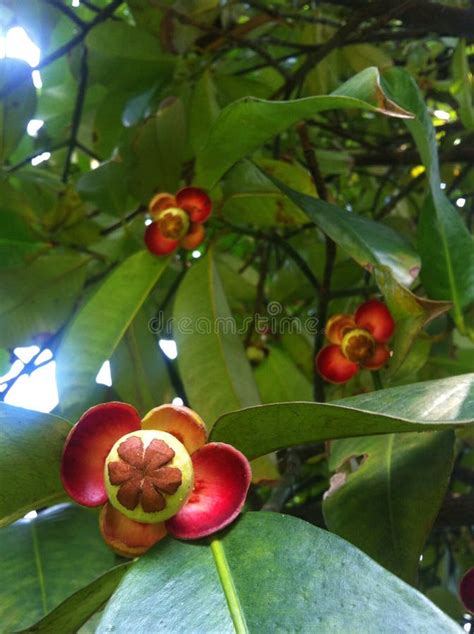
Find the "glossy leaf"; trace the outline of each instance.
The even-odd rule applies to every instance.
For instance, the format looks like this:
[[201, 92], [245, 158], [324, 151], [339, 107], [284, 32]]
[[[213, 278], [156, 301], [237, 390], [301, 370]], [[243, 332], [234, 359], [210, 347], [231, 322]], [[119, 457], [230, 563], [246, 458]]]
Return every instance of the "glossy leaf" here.
[[0, 292], [2, 299], [0, 310], [0, 345], [11, 347], [28, 343], [34, 335], [56, 331], [61, 326], [69, 315], [83, 286], [88, 259], [80, 255], [51, 255], [42, 256], [24, 267], [5, 270], [0, 272]]
[[47, 634], [54, 632], [61, 632], [61, 634], [75, 634], [81, 626], [96, 614], [113, 593], [131, 564], [125, 563], [106, 572], [90, 583], [86, 585], [66, 599], [39, 621], [27, 628], [24, 632], [37, 632]]
[[109, 359], [166, 267], [168, 260], [154, 257], [147, 252], [141, 250], [124, 261], [107, 277], [94, 294], [77, 313], [61, 344], [57, 359], [57, 377], [61, 408], [74, 418], [82, 413], [84, 402], [95, 386], [95, 378], [102, 364]]
[[83, 199], [96, 205], [101, 212], [109, 214], [120, 216], [127, 210], [128, 189], [127, 186], [127, 173], [122, 162], [114, 161], [110, 161], [102, 164], [96, 169], [86, 173], [79, 180], [77, 184], [77, 190]]
[[410, 113], [388, 99], [381, 88], [378, 69], [368, 68], [349, 80], [329, 96], [319, 96], [287, 101], [270, 101], [247, 97], [228, 105], [220, 114], [210, 131], [206, 142], [197, 157], [197, 172], [196, 181], [203, 187], [212, 188], [234, 163], [250, 154], [270, 138], [280, 133], [300, 120], [314, 116], [317, 112], [340, 108], [354, 108], [380, 112], [389, 116], [410, 117]]
[[228, 531], [214, 538], [209, 545], [202, 543], [186, 543], [166, 539], [139, 561], [125, 577], [106, 608], [97, 630], [98, 634], [113, 631], [119, 634], [133, 630], [152, 631], [158, 627], [165, 632], [184, 631], [217, 634], [256, 632], [343, 632], [356, 630], [370, 633], [404, 631], [452, 633], [463, 631], [422, 595], [383, 569], [365, 555], [340, 538], [295, 518], [271, 513], [248, 513]]
[[155, 406], [172, 401], [172, 392], [167, 369], [162, 357], [157, 340], [150, 330], [149, 321], [143, 308], [131, 323], [111, 358], [111, 372], [114, 389], [123, 401], [133, 405], [143, 416]]
[[[338, 488], [324, 500], [323, 507], [324, 516], [329, 529], [349, 541], [398, 576], [411, 583], [415, 583], [421, 553], [445, 495], [454, 459], [454, 433], [450, 431], [424, 434], [393, 434], [341, 440], [331, 444], [330, 466], [341, 473]], [[352, 472], [350, 466], [355, 457], [361, 459], [361, 465]]]
[[34, 519], [23, 519], [2, 530], [0, 545], [1, 566], [0, 601], [0, 618], [4, 631], [10, 632], [30, 626], [71, 595], [103, 573], [114, 564], [115, 556], [105, 545], [98, 529], [98, 518], [95, 512], [68, 505], [59, 505], [41, 513]]
[[393, 356], [390, 360], [387, 375], [391, 377], [396, 374], [404, 362], [411, 348], [424, 326], [437, 317], [449, 311], [452, 306], [450, 302], [435, 301], [417, 296], [401, 285], [395, 280], [388, 267], [380, 267], [375, 270], [375, 278], [393, 317], [396, 323], [395, 333], [391, 345], [394, 352]]
[[415, 82], [407, 72], [401, 69], [391, 69], [385, 77], [391, 92], [402, 103], [416, 114], [416, 118], [406, 123], [413, 137], [428, 173], [431, 192], [423, 209], [418, 227], [418, 246], [422, 260], [421, 279], [424, 286], [432, 298], [452, 301], [454, 305], [454, 315], [460, 330], [465, 331], [463, 311], [474, 301], [474, 249], [472, 239], [458, 212], [453, 206], [441, 188], [437, 146], [435, 132], [428, 111]]
[[444, 379], [391, 388], [324, 404], [320, 403], [297, 402], [267, 405], [245, 409], [224, 415], [218, 420], [211, 434], [211, 441], [227, 442], [239, 448], [249, 459], [289, 446], [340, 438], [392, 433], [446, 430], [474, 423], [474, 373]]
[[375, 265], [383, 265], [388, 266], [397, 280], [406, 285], [410, 285], [418, 275], [420, 263], [418, 255], [408, 243], [392, 228], [326, 202], [320, 199], [297, 192], [272, 176], [268, 175], [269, 179], [276, 185], [297, 205], [304, 211], [307, 217], [357, 262], [370, 270]]
[[237, 325], [231, 313], [211, 251], [189, 270], [180, 286], [176, 297], [174, 311], [174, 334], [178, 348], [178, 364], [190, 404], [203, 418], [209, 429], [218, 416], [234, 409], [259, 403], [259, 395], [240, 339], [237, 333]]
[[59, 476], [59, 464], [65, 440], [71, 425], [65, 420], [56, 416], [28, 410], [0, 403], [0, 454], [2, 458], [0, 462], [0, 480], [2, 484], [0, 495], [0, 526], [4, 526], [24, 515], [28, 511], [47, 506], [66, 497]]
[[28, 122], [33, 118], [36, 107], [36, 92], [31, 79], [31, 67], [22, 60], [6, 58], [0, 59], [0, 92], [21, 75], [29, 77], [5, 97], [2, 97], [0, 105], [0, 165], [16, 147], [21, 139], [25, 135]]
[[270, 403], [292, 401], [295, 399], [308, 400], [312, 400], [312, 387], [310, 382], [298, 368], [290, 357], [282, 350], [274, 346], [270, 346], [268, 351], [268, 355], [256, 368], [254, 374], [261, 398], [262, 403]]

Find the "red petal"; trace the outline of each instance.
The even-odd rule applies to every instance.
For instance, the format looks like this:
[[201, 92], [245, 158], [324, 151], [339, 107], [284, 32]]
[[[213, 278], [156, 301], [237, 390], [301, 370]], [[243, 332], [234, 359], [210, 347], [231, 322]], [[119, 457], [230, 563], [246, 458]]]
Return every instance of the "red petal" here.
[[160, 212], [172, 207], [176, 207], [176, 200], [174, 196], [168, 193], [164, 192], [155, 195], [151, 200], [149, 204], [149, 211], [154, 220], [160, 213]]
[[344, 314], [335, 314], [327, 321], [325, 331], [326, 336], [329, 342], [333, 344], [341, 344], [343, 338], [347, 331], [356, 327], [354, 320], [352, 315]]
[[385, 304], [375, 299], [371, 299], [359, 306], [354, 316], [354, 319], [358, 327], [363, 328], [369, 331], [377, 342], [382, 343], [386, 343], [391, 337], [394, 331], [395, 323], [388, 309]]
[[164, 523], [148, 524], [136, 522], [126, 517], [108, 503], [103, 508], [100, 514], [99, 523], [100, 529], [103, 537], [108, 546], [118, 554], [125, 557], [135, 557], [143, 554], [151, 547], [166, 536], [167, 532]]
[[181, 246], [187, 250], [191, 250], [197, 248], [203, 241], [205, 237], [205, 230], [203, 225], [199, 223], [191, 223], [190, 229], [186, 235], [181, 241]]
[[210, 443], [198, 450], [192, 457], [195, 479], [195, 486], [190, 498], [177, 514], [166, 522], [167, 530], [176, 537], [182, 539], [197, 539], [211, 534], [222, 529], [233, 521], [239, 513], [244, 503], [251, 480], [251, 469], [248, 461], [244, 455], [233, 447], [223, 443]]
[[206, 443], [207, 439], [207, 432], [206, 427], [203, 421], [196, 412], [184, 406], [178, 406], [166, 404], [153, 409], [147, 413], [142, 422], [142, 429], [153, 429], [167, 432], [175, 436], [185, 447], [190, 455]]
[[316, 358], [316, 368], [319, 373], [326, 381], [337, 384], [349, 381], [357, 372], [359, 368], [358, 364], [347, 359], [342, 352], [340, 346], [332, 344], [322, 348]]
[[134, 407], [117, 401], [91, 407], [80, 419], [70, 432], [66, 441], [63, 453], [61, 467], [61, 478], [66, 492], [78, 503], [87, 506], [98, 506], [105, 503], [107, 499], [104, 483], [104, 468], [106, 457], [117, 440], [126, 434], [140, 429], [140, 418]]
[[179, 245], [179, 241], [166, 238], [162, 235], [159, 229], [158, 223], [152, 222], [146, 229], [144, 239], [146, 245], [149, 251], [154, 254], [159, 256], [168, 254], [174, 251]]
[[177, 206], [187, 212], [192, 222], [203, 222], [207, 220], [211, 213], [212, 209], [212, 202], [208, 195], [201, 189], [194, 187], [187, 187], [182, 189], [177, 193], [176, 198]]
[[460, 596], [463, 603], [465, 607], [469, 612], [474, 613], [474, 566], [465, 573], [461, 581], [460, 586]]
[[370, 358], [365, 360], [362, 365], [366, 368], [372, 371], [377, 370], [381, 368], [386, 364], [390, 357], [390, 349], [384, 344], [377, 343], [374, 352]]

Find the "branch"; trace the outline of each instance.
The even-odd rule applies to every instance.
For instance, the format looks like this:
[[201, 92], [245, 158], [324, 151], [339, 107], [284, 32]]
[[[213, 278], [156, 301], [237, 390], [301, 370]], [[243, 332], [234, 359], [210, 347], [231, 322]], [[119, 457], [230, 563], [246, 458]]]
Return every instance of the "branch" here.
[[72, 21], [82, 29], [86, 24], [76, 13], [74, 10], [67, 6], [62, 3], [61, 0], [45, 0], [45, 2], [58, 10], [68, 17]]
[[82, 52], [80, 70], [80, 76], [74, 111], [72, 120], [70, 137], [62, 177], [62, 182], [65, 183], [67, 182], [71, 165], [72, 157], [77, 141], [78, 132], [82, 116], [87, 88], [88, 75], [87, 54], [87, 49], [85, 45]]
[[140, 206], [119, 221], [108, 227], [101, 230], [101, 235], [106, 236], [118, 229], [122, 227], [129, 222], [134, 218], [139, 215], [145, 212], [147, 209], [144, 205], [140, 205]]

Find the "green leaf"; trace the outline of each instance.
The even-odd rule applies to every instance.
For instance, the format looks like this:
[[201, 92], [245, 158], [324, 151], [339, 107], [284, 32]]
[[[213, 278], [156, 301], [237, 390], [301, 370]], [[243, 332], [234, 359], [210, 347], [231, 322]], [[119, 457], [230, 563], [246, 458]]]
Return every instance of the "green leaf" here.
[[391, 345], [394, 353], [391, 359], [387, 373], [388, 378], [394, 376], [403, 364], [413, 344], [425, 325], [437, 317], [448, 311], [452, 306], [451, 302], [432, 301], [415, 295], [408, 289], [397, 283], [390, 271], [387, 267], [378, 267], [375, 271], [375, 276], [377, 283], [396, 322], [395, 334]]
[[105, 545], [99, 532], [97, 512], [68, 505], [59, 505], [41, 513], [33, 520], [24, 519], [2, 530], [2, 538], [0, 544], [1, 569], [0, 598], [0, 618], [3, 631], [12, 631], [30, 626], [69, 596], [102, 574], [114, 564], [115, 556]]
[[154, 257], [144, 250], [134, 254], [124, 261], [111, 273], [77, 314], [62, 341], [57, 358], [57, 377], [62, 411], [67, 411], [71, 418], [82, 413], [84, 402], [95, 386], [95, 378], [102, 364], [109, 359], [124, 335], [130, 324], [167, 266], [168, 260]]
[[454, 305], [454, 316], [460, 331], [466, 332], [463, 312], [474, 300], [474, 251], [472, 239], [458, 212], [441, 189], [437, 147], [435, 131], [425, 104], [416, 83], [406, 71], [398, 68], [391, 70], [384, 76], [392, 94], [415, 114], [417, 118], [405, 122], [414, 139], [428, 174], [431, 193], [422, 211], [418, 227], [418, 246], [422, 262], [421, 279], [424, 286], [432, 298], [452, 301]]
[[114, 389], [122, 400], [135, 406], [143, 416], [156, 405], [172, 401], [171, 388], [167, 369], [160, 352], [157, 340], [150, 330], [149, 321], [143, 308], [131, 323], [112, 356], [110, 361], [112, 378]]
[[143, 200], [148, 200], [156, 191], [165, 191], [174, 192], [178, 189], [180, 181], [186, 142], [186, 122], [184, 108], [181, 100], [170, 96], [161, 106], [157, 113], [150, 117], [134, 130], [130, 145], [127, 149], [125, 168], [129, 171], [130, 185], [131, 190], [136, 197]]
[[122, 162], [114, 161], [108, 161], [99, 166], [97, 169], [87, 172], [81, 177], [77, 183], [77, 191], [83, 199], [96, 205], [104, 213], [120, 216], [128, 209], [128, 200], [127, 173]]
[[293, 361], [285, 352], [274, 346], [270, 346], [268, 352], [268, 356], [257, 367], [254, 374], [261, 398], [263, 403], [270, 403], [290, 401], [297, 399], [310, 401], [312, 398], [312, 387], [310, 382], [296, 366]]
[[91, 79], [105, 84], [109, 90], [115, 87], [124, 90], [138, 90], [142, 88], [149, 88], [150, 83], [160, 78], [162, 81], [169, 78], [173, 70], [174, 63], [171, 57], [162, 53], [159, 43], [156, 38], [144, 31], [121, 21], [112, 22], [108, 21], [107, 24], [101, 24], [92, 29], [86, 39], [89, 55], [88, 57]]
[[396, 279], [406, 285], [411, 284], [418, 274], [420, 263], [418, 255], [408, 243], [392, 228], [336, 206], [314, 197], [309, 196], [294, 190], [272, 176], [268, 175], [269, 179], [276, 185], [297, 205], [305, 212], [308, 218], [362, 266], [371, 269], [375, 265], [384, 265], [389, 267]]
[[[450, 431], [436, 433], [418, 434], [393, 434], [341, 440], [331, 444], [330, 468], [339, 470], [337, 488], [323, 501], [323, 511], [328, 528], [349, 541], [396, 575], [411, 583], [415, 583], [420, 559], [425, 543], [446, 493], [454, 457], [454, 433]], [[358, 456], [363, 456], [361, 465], [352, 473], [350, 466]]]
[[178, 364], [188, 398], [193, 408], [202, 416], [209, 428], [218, 416], [233, 409], [259, 403], [259, 395], [241, 342], [237, 332], [237, 325], [231, 313], [211, 251], [189, 270], [179, 288], [176, 297], [174, 311], [174, 334], [178, 348]]
[[10, 368], [11, 363], [10, 362], [10, 354], [7, 350], [0, 348], [0, 376], [2, 376], [6, 374]]
[[115, 567], [105, 573], [73, 594], [55, 608], [39, 621], [27, 628], [24, 632], [37, 632], [47, 634], [54, 632], [61, 632], [61, 634], [73, 634], [96, 613], [111, 596], [131, 564], [127, 563]]
[[409, 113], [387, 98], [381, 89], [379, 74], [377, 68], [368, 68], [352, 78], [329, 96], [319, 96], [287, 101], [270, 101], [247, 97], [230, 104], [223, 109], [210, 131], [206, 142], [197, 157], [196, 181], [200, 186], [212, 188], [234, 163], [250, 154], [268, 140], [302, 119], [314, 116], [317, 112], [340, 108], [354, 108], [380, 112], [389, 116], [410, 117]]
[[217, 422], [211, 434], [211, 440], [226, 442], [238, 448], [250, 459], [286, 447], [332, 439], [392, 433], [446, 430], [474, 423], [474, 373], [461, 376], [386, 389], [325, 404], [300, 402], [276, 404], [249, 408], [223, 415]]
[[472, 130], [474, 126], [473, 82], [473, 78], [469, 68], [468, 57], [468, 52], [465, 38], [460, 38], [454, 51], [452, 64], [454, 84], [452, 85], [451, 90], [459, 104], [459, 116], [464, 127], [468, 130]]
[[0, 495], [0, 526], [4, 526], [23, 516], [26, 512], [46, 506], [63, 499], [65, 495], [59, 476], [59, 466], [64, 443], [71, 425], [65, 420], [56, 416], [32, 411], [0, 403], [0, 453], [2, 457], [0, 464], [0, 480], [2, 484]]
[[0, 91], [17, 80], [19, 76], [29, 76], [20, 85], [0, 101], [0, 164], [4, 162], [15, 148], [25, 134], [28, 122], [33, 118], [36, 107], [36, 92], [31, 79], [31, 67], [25, 62], [17, 59], [3, 58], [0, 62]]
[[226, 219], [239, 225], [247, 224], [259, 227], [296, 227], [308, 221], [306, 215], [274, 185], [266, 177], [261, 170], [276, 177], [288, 186], [307, 194], [314, 192], [314, 186], [307, 170], [297, 163], [291, 163], [269, 159], [261, 159], [257, 162], [259, 167], [248, 161], [242, 161], [229, 171], [225, 181], [224, 198], [222, 213]]
[[365, 555], [340, 538], [295, 518], [271, 513], [248, 513], [229, 531], [212, 540], [210, 544], [181, 542], [169, 539], [165, 540], [133, 566], [108, 604], [97, 630], [97, 634], [113, 631], [119, 634], [138, 629], [142, 631], [191, 632], [205, 632], [209, 634], [244, 634], [248, 632], [365, 632], [372, 634], [383, 632], [453, 633], [463, 631], [421, 594], [383, 569]]
[[209, 130], [219, 113], [219, 107], [216, 96], [216, 89], [210, 72], [206, 70], [202, 74], [195, 87], [192, 94], [189, 111], [189, 127], [190, 141], [194, 152], [197, 152], [204, 144], [207, 138]]
[[71, 312], [84, 283], [88, 259], [78, 254], [64, 255], [49, 254], [40, 257], [24, 267], [0, 271], [0, 294], [2, 298], [2, 304], [0, 308], [0, 345], [11, 348], [15, 346], [27, 344], [35, 334], [55, 332], [65, 321]]

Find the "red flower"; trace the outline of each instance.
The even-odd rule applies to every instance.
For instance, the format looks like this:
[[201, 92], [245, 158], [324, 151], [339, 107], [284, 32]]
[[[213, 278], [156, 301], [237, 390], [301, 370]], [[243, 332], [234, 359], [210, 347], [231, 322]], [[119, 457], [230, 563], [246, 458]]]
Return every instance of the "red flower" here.
[[165, 255], [174, 251], [180, 246], [189, 250], [195, 249], [204, 239], [205, 234], [203, 224], [210, 216], [212, 209], [212, 203], [209, 197], [203, 190], [193, 187], [187, 187], [182, 189], [174, 196], [168, 193], [160, 193], [153, 197], [149, 204], [149, 211], [153, 221], [146, 229], [144, 240], [149, 251], [156, 255]]
[[188, 408], [166, 404], [153, 409], [141, 421], [137, 411], [131, 406], [117, 401], [92, 407], [84, 414], [69, 433], [62, 456], [61, 477], [66, 492], [78, 503], [88, 507], [103, 506], [100, 516], [100, 529], [107, 544], [120, 555], [133, 557], [142, 554], [169, 533], [179, 539], [197, 539], [221, 530], [236, 518], [244, 504], [251, 478], [250, 466], [245, 456], [231, 446], [223, 443], [207, 443], [206, 425], [197, 414]]
[[387, 343], [393, 334], [395, 323], [387, 307], [380, 301], [372, 299], [359, 306], [354, 315], [336, 314], [329, 319], [326, 325], [326, 336], [330, 344], [323, 347], [316, 358], [316, 367], [320, 375], [327, 381], [333, 383], [344, 383], [348, 381], [363, 367], [372, 371], [380, 369], [389, 359], [390, 353]]

